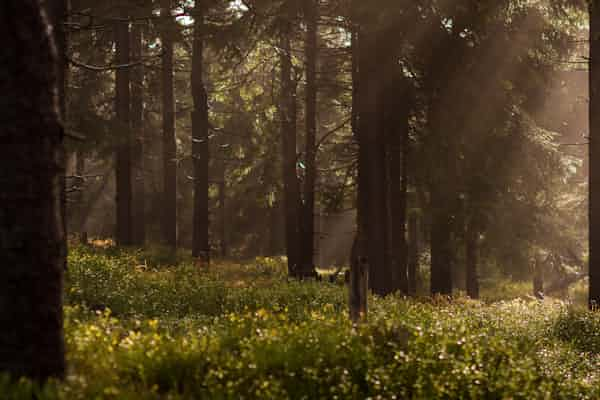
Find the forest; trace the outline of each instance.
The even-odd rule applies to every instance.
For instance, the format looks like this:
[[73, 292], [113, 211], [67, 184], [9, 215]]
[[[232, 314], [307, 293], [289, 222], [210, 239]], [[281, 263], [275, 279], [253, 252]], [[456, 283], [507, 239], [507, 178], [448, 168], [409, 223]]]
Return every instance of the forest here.
[[0, 370], [0, 400], [365, 399], [600, 399], [600, 0], [0, 0], [0, 34], [6, 41], [0, 52]]

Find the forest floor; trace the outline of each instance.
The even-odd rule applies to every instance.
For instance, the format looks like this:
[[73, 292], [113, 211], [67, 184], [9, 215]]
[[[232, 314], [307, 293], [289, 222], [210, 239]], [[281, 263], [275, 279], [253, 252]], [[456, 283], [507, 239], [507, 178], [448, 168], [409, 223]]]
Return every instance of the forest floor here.
[[454, 301], [392, 298], [370, 300], [369, 322], [354, 328], [347, 318], [346, 291], [342, 285], [314, 282], [287, 282], [281, 260], [263, 258], [244, 264], [216, 264], [202, 271], [183, 255], [173, 264], [159, 253], [75, 248], [70, 253], [65, 293], [65, 325], [69, 372], [65, 382], [38, 389], [23, 381], [16, 385], [0, 378], [0, 391], [4, 400], [31, 399], [33, 390], [37, 399], [345, 399], [563, 399], [600, 398], [600, 316], [558, 300], [500, 299], [505, 295], [515, 297], [521, 289], [505, 287], [495, 290], [487, 289], [487, 297], [495, 301], [479, 302], [457, 297]]

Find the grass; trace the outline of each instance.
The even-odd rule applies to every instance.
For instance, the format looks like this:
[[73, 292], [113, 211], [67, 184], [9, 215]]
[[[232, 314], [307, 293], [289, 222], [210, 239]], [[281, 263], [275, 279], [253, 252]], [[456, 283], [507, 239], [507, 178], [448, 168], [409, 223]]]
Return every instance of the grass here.
[[368, 323], [355, 328], [347, 319], [345, 289], [340, 285], [288, 282], [280, 259], [258, 259], [241, 265], [219, 264], [201, 271], [183, 254], [171, 263], [160, 254], [112, 250], [75, 249], [71, 251], [66, 291], [65, 327], [70, 370], [65, 382], [38, 388], [26, 381], [15, 383], [0, 379], [0, 392], [9, 400], [31, 399], [34, 392], [36, 399], [342, 399], [591, 399], [600, 397], [600, 317], [556, 300], [532, 301], [525, 298], [501, 299], [504, 294], [517, 297], [520, 290], [505, 283], [496, 291], [488, 286], [484, 291], [490, 303], [457, 298], [451, 302], [444, 299], [409, 300], [398, 297], [371, 299]]

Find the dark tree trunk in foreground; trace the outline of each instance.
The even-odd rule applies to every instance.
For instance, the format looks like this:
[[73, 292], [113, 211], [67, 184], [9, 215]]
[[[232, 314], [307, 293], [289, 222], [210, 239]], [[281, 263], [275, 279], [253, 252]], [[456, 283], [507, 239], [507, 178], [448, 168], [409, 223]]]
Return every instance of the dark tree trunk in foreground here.
[[64, 166], [61, 155], [63, 134], [56, 108], [56, 64], [46, 22], [43, 18], [39, 0], [3, 0], [0, 4], [0, 34], [6, 42], [0, 51], [0, 90], [4, 95], [0, 99], [0, 153], [0, 184], [2, 188], [0, 199], [0, 309], [0, 372], [10, 372], [14, 377], [28, 376], [41, 381], [52, 376], [61, 377], [65, 371], [62, 304], [62, 279], [64, 264], [65, 231], [61, 215], [61, 191]]
[[[67, 122], [67, 97], [66, 93], [68, 80], [68, 65], [67, 52], [68, 40], [67, 31], [65, 27], [69, 11], [69, 0], [47, 0], [45, 8], [49, 23], [52, 27], [52, 32], [57, 54], [56, 61], [57, 67], [56, 76], [59, 110], [59, 114], [63, 124]], [[61, 209], [62, 221], [65, 231], [65, 238], [67, 235], [67, 186], [66, 169], [65, 174], [60, 178], [63, 182], [61, 190]], [[66, 164], [67, 155], [65, 149], [61, 147], [61, 152], [60, 157], [64, 160], [60, 162]], [[67, 241], [65, 241], [63, 251], [65, 255], [65, 262], [64, 269], [66, 270]]]
[[[146, 209], [144, 146], [145, 139], [144, 120], [144, 69], [143, 65], [138, 65], [132, 68], [131, 83], [131, 125], [134, 137], [133, 160], [134, 158], [133, 173], [134, 178], [133, 189], [133, 238], [135, 246], [144, 246], [146, 238], [145, 207]], [[131, 54], [134, 62], [139, 62], [143, 55], [143, 30], [141, 24], [137, 23], [132, 26], [131, 35]]]
[[283, 27], [280, 36], [281, 88], [279, 109], [281, 124], [281, 129], [284, 195], [286, 252], [288, 260], [288, 272], [291, 277], [301, 278], [299, 269], [301, 252], [300, 235], [300, 191], [296, 168], [297, 159], [296, 149], [297, 145], [296, 128], [296, 94], [295, 87], [292, 77], [292, 59], [290, 38], [292, 27], [290, 20], [286, 20], [282, 23]]
[[162, 24], [161, 37], [163, 54], [162, 59], [162, 90], [163, 124], [162, 128], [163, 138], [162, 142], [163, 150], [163, 197], [162, 234], [166, 245], [173, 249], [177, 248], [177, 170], [175, 128], [175, 117], [173, 59], [174, 54], [173, 45], [173, 22], [171, 16], [171, 0], [161, 0], [161, 16]]
[[303, 213], [302, 220], [304, 225], [302, 242], [303, 246], [302, 255], [302, 277], [309, 277], [316, 276], [314, 261], [315, 228], [314, 224], [315, 208], [315, 190], [317, 175], [316, 163], [317, 109], [317, 89], [318, 21], [318, 0], [305, 0], [304, 6], [306, 26], [307, 26], [305, 42], [306, 67], [306, 166]]
[[592, 0], [589, 5], [590, 23], [590, 51], [589, 74], [589, 87], [590, 91], [589, 112], [589, 184], [589, 308], [597, 308], [600, 304], [600, 1]]
[[[133, 245], [133, 224], [132, 213], [133, 189], [132, 148], [130, 102], [131, 98], [130, 87], [130, 68], [121, 68], [116, 71], [116, 93], [115, 102], [117, 125], [116, 174], [116, 241], [118, 246], [128, 246]], [[115, 35], [117, 64], [125, 65], [130, 63], [130, 44], [129, 27], [127, 22], [116, 22], [115, 27]]]
[[209, 228], [209, 142], [208, 99], [203, 80], [204, 64], [203, 56], [204, 50], [204, 11], [202, 3], [197, 0], [194, 11], [194, 35], [192, 69], [192, 92], [194, 103], [194, 110], [192, 116], [192, 154], [194, 173], [194, 197], [192, 254], [204, 263], [208, 263], [210, 259]]

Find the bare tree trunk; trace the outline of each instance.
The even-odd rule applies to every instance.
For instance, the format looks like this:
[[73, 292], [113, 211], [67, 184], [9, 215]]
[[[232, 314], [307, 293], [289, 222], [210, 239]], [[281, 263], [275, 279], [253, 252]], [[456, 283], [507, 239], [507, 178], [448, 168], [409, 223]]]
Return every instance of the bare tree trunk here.
[[[117, 125], [116, 172], [116, 206], [117, 210], [116, 231], [116, 241], [118, 246], [128, 246], [133, 245], [133, 233], [132, 204], [133, 198], [132, 181], [132, 141], [130, 104], [131, 100], [130, 89], [130, 70], [126, 68], [121, 68], [116, 71], [116, 85], [115, 104]], [[117, 64], [125, 65], [130, 63], [130, 45], [129, 22], [115, 22], [115, 35]]]
[[417, 214], [413, 212], [410, 214], [408, 226], [409, 233], [408, 244], [408, 293], [412, 296], [416, 295], [417, 291], [417, 274], [419, 263], [419, 244], [418, 223], [419, 225]]
[[[69, 66], [67, 57], [68, 45], [68, 38], [65, 23], [67, 19], [70, 7], [69, 0], [48, 0], [45, 7], [49, 22], [52, 27], [53, 37], [56, 48], [57, 54], [56, 62], [57, 66], [56, 76], [59, 110], [59, 115], [64, 126], [66, 126], [67, 118], [67, 97], [68, 73]], [[62, 221], [65, 232], [65, 237], [67, 237], [67, 186], [66, 169], [65, 174], [61, 178], [63, 183], [61, 191], [61, 209]], [[61, 163], [66, 165], [67, 155], [65, 149], [61, 146], [60, 151]], [[65, 256], [64, 270], [67, 270], [66, 257], [68, 250], [68, 241], [65, 239], [63, 251]]]
[[352, 248], [350, 259], [350, 280], [349, 291], [350, 319], [354, 322], [358, 322], [367, 318], [368, 304], [369, 273], [368, 258], [368, 244], [367, 235], [369, 224], [367, 217], [368, 200], [366, 196], [369, 183], [367, 166], [368, 156], [364, 133], [360, 126], [361, 106], [358, 95], [362, 93], [361, 79], [364, 77], [360, 74], [360, 45], [358, 29], [353, 27], [352, 36], [352, 78], [353, 84], [352, 115], [352, 128], [354, 139], [358, 144], [359, 149], [358, 178], [358, 184], [356, 204], [357, 210], [357, 231]]
[[377, 39], [371, 26], [362, 26], [359, 32], [359, 74], [360, 88], [358, 92], [359, 98], [358, 104], [359, 108], [358, 126], [360, 139], [360, 145], [363, 158], [359, 158], [359, 168], [364, 171], [365, 181], [363, 186], [359, 189], [363, 198], [362, 211], [368, 222], [365, 228], [368, 251], [369, 279], [370, 287], [375, 294], [382, 296], [388, 295], [393, 291], [389, 261], [388, 246], [389, 223], [387, 201], [387, 174], [385, 133], [383, 121], [383, 85], [381, 79], [382, 68], [377, 58], [373, 56], [373, 49], [377, 49]]
[[163, 109], [163, 189], [163, 205], [162, 234], [166, 245], [173, 249], [177, 248], [177, 170], [175, 130], [175, 117], [173, 61], [174, 50], [173, 39], [173, 23], [171, 13], [171, 0], [161, 0], [161, 16], [163, 24], [161, 32], [161, 37], [163, 49], [162, 64], [162, 73], [163, 97], [162, 101]]
[[589, 86], [590, 92], [589, 109], [589, 160], [590, 164], [589, 169], [589, 308], [599, 309], [600, 305], [600, 0], [591, 0], [589, 4], [590, 24], [590, 50], [589, 73]]
[[467, 224], [465, 241], [466, 243], [466, 284], [467, 296], [473, 299], [479, 299], [479, 280], [478, 273], [479, 239], [479, 233], [477, 230], [477, 226], [474, 220], [475, 216], [471, 216]]
[[229, 250], [228, 251], [227, 232], [227, 223], [226, 200], [226, 184], [225, 163], [221, 161], [221, 175], [218, 188], [219, 190], [219, 198], [220, 224], [219, 228], [220, 232], [220, 244], [221, 256], [224, 260], [228, 256]]
[[305, 19], [307, 28], [305, 42], [306, 66], [306, 167], [303, 214], [302, 221], [304, 225], [302, 242], [303, 246], [302, 255], [302, 277], [307, 278], [316, 276], [314, 263], [315, 245], [315, 188], [317, 176], [316, 161], [317, 111], [317, 68], [318, 46], [318, 0], [305, 0]]
[[296, 169], [297, 157], [296, 150], [297, 146], [296, 127], [296, 95], [294, 83], [292, 79], [292, 59], [290, 37], [292, 28], [290, 20], [283, 22], [284, 26], [280, 34], [281, 84], [280, 103], [279, 108], [281, 123], [281, 128], [284, 193], [286, 252], [288, 259], [288, 269], [290, 277], [300, 278], [300, 258], [301, 254], [300, 235], [300, 189]]
[[0, 200], [0, 307], [0, 370], [15, 377], [26, 376], [42, 381], [50, 377], [63, 377], [65, 372], [62, 302], [62, 281], [65, 262], [65, 229], [62, 217], [61, 194], [65, 169], [62, 153], [63, 133], [56, 107], [56, 56], [39, 0], [3, 0], [0, 4], [0, 35], [7, 40], [0, 52], [0, 91], [5, 94], [0, 101], [0, 139], [2, 143], [0, 147], [0, 184], [2, 188]]
[[[143, 65], [138, 65], [132, 69], [131, 84], [131, 109], [132, 129], [135, 139], [133, 153], [134, 162], [133, 207], [132, 215], [133, 219], [133, 238], [135, 246], [144, 246], [146, 238], [146, 227], [145, 214], [146, 204], [145, 181], [145, 156], [144, 145], [145, 141], [144, 118], [144, 69]], [[131, 51], [134, 62], [138, 62], [143, 56], [143, 27], [138, 23], [133, 25], [131, 33], [131, 41], [132, 39]]]
[[204, 67], [203, 55], [204, 51], [204, 10], [202, 2], [197, 0], [194, 11], [194, 35], [192, 73], [192, 93], [194, 101], [194, 109], [192, 117], [192, 154], [194, 169], [194, 217], [192, 254], [197, 257], [204, 263], [209, 263], [210, 259], [209, 228], [209, 138], [208, 111], [208, 98], [203, 79]]
[[389, 176], [388, 187], [388, 205], [390, 213], [389, 240], [389, 245], [391, 249], [391, 269], [392, 291], [398, 290], [404, 294], [408, 293], [407, 259], [406, 240], [406, 216], [407, 168], [405, 147], [408, 143], [408, 105], [405, 96], [406, 91], [400, 77], [396, 77], [394, 84], [390, 85], [385, 96], [385, 125], [387, 146], [387, 167]]

